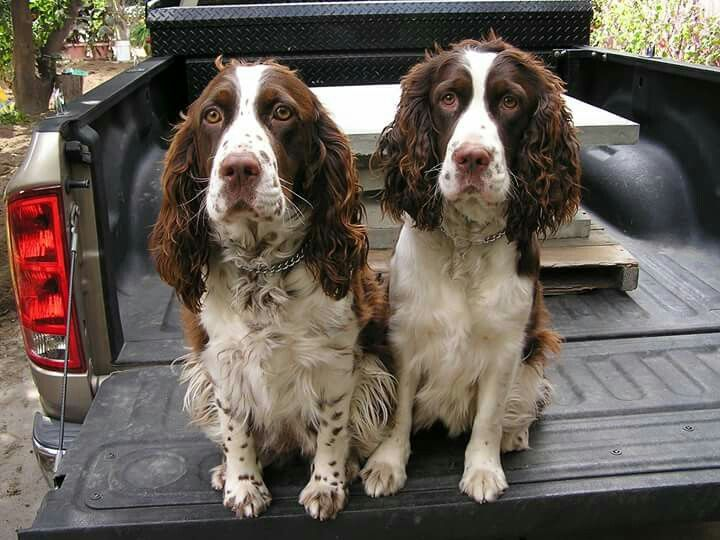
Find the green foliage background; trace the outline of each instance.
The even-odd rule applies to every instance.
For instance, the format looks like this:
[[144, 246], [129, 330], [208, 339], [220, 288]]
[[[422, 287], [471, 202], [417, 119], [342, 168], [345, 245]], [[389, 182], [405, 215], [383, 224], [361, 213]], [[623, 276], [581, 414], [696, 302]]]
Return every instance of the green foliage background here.
[[11, 73], [12, 57], [12, 40], [11, 36], [12, 30], [12, 26], [10, 8], [10, 0], [0, 0], [0, 83], [8, 79]]
[[[33, 35], [36, 48], [41, 47], [46, 41], [50, 33], [62, 24], [69, 0], [30, 0], [29, 5], [34, 16], [33, 29]], [[0, 80], [10, 81], [12, 77], [12, 25], [10, 9], [10, 0], [0, 0]]]
[[655, 56], [693, 63], [720, 66], [720, 18], [707, 16], [703, 8], [697, 0], [666, 0], [660, 1], [638, 0], [593, 0], [594, 16], [591, 38], [591, 45], [612, 49], [617, 49], [636, 54], [644, 54], [649, 47], [655, 45]]

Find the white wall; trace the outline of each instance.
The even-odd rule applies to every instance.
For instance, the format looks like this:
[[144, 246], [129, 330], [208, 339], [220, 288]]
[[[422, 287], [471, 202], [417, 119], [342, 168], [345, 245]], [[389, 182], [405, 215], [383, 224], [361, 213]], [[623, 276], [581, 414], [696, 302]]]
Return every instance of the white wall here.
[[707, 15], [720, 16], [720, 0], [699, 0], [699, 4], [704, 8]]

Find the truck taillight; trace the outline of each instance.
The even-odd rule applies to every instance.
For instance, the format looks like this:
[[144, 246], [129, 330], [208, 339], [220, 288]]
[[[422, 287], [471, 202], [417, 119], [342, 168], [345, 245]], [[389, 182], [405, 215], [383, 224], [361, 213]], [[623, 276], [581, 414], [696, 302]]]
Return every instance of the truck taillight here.
[[[42, 190], [11, 199], [8, 205], [8, 227], [13, 276], [19, 319], [22, 326], [26, 351], [31, 361], [45, 368], [62, 371], [65, 349], [65, 331], [68, 290], [68, 257], [61, 199], [59, 190]], [[74, 311], [72, 315], [69, 350], [69, 370], [76, 372], [84, 370], [84, 360], [80, 345], [77, 321]]]

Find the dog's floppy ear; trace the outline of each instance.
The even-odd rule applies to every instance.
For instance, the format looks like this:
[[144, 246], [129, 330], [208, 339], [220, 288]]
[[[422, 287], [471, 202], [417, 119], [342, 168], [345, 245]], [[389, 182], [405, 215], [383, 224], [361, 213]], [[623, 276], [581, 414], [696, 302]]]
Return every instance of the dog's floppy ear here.
[[540, 60], [521, 52], [523, 64], [534, 74], [540, 93], [537, 108], [523, 137], [514, 178], [514, 195], [516, 200], [509, 206], [507, 218], [507, 238], [521, 240], [535, 233], [546, 235], [555, 231], [564, 223], [573, 219], [580, 202], [580, 181], [581, 171], [579, 153], [580, 146], [570, 113], [563, 100], [563, 82], [545, 67]]
[[309, 191], [314, 207], [305, 245], [305, 262], [320, 282], [326, 294], [334, 298], [342, 298], [349, 292], [353, 273], [367, 265], [368, 244], [366, 230], [363, 224], [364, 210], [361, 200], [355, 161], [348, 138], [338, 128], [327, 112], [317, 99], [313, 97], [316, 117], [313, 127], [312, 148], [313, 161], [309, 167]]
[[205, 272], [210, 250], [207, 217], [203, 209], [203, 198], [198, 194], [206, 187], [207, 175], [203, 169], [205, 165], [198, 153], [194, 130], [194, 124], [191, 112], [175, 129], [175, 133], [165, 159], [162, 177], [162, 188], [163, 194], [160, 212], [150, 237], [150, 250], [154, 257], [157, 270], [163, 280], [174, 288], [178, 297], [186, 308], [195, 314], [199, 311], [201, 297], [205, 290]]
[[385, 128], [380, 137], [377, 148], [371, 160], [371, 167], [384, 174], [385, 184], [381, 199], [382, 210], [396, 220], [401, 220], [404, 211], [410, 215], [419, 229], [430, 230], [440, 226], [442, 202], [437, 190], [437, 173], [429, 172], [439, 161], [429, 99], [434, 67], [432, 53], [428, 53], [424, 62], [415, 65], [401, 81], [401, 98], [393, 122]]

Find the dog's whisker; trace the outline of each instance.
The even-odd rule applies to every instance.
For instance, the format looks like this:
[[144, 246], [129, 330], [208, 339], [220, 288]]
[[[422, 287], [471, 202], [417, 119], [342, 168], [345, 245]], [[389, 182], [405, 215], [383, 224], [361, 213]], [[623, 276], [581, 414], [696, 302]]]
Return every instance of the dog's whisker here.
[[313, 209], [314, 207], [310, 201], [296, 192], [289, 186], [293, 185], [288, 181], [284, 179], [279, 177], [280, 181], [281, 182], [285, 185], [286, 189], [293, 195], [297, 197], [304, 202], [309, 206]]

